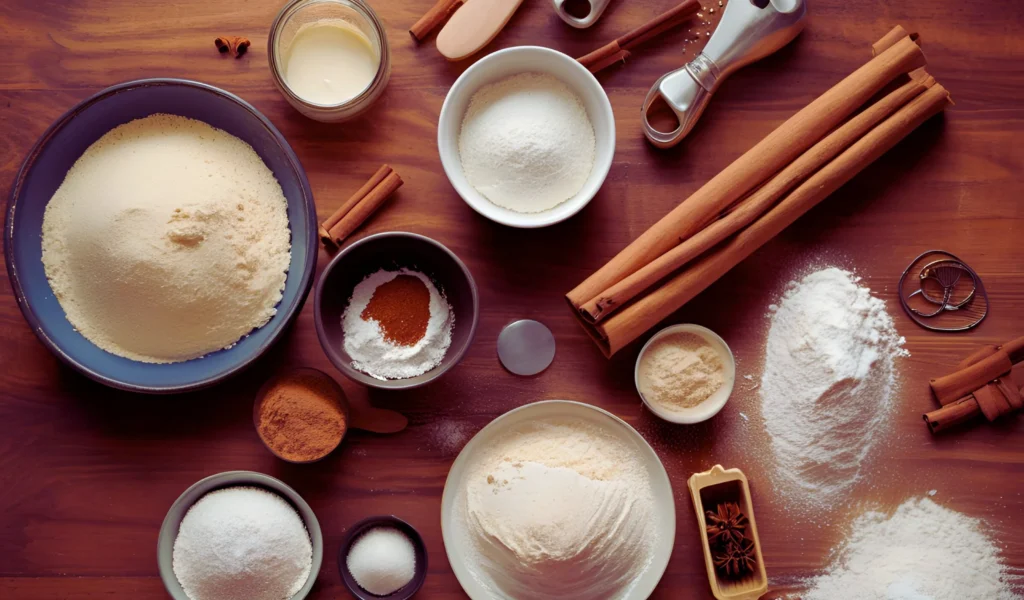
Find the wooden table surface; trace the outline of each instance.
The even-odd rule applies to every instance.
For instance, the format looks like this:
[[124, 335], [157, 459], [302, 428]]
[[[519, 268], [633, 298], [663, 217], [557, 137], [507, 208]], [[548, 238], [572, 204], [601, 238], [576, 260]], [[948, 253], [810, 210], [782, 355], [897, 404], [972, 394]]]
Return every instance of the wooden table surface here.
[[[750, 478], [772, 587], [791, 591], [827, 564], [829, 549], [841, 541], [852, 518], [867, 507], [889, 508], [935, 489], [935, 501], [985, 521], [1012, 573], [1024, 572], [1024, 420], [1014, 418], [935, 438], [919, 417], [933, 406], [926, 380], [943, 373], [978, 345], [1024, 335], [1024, 103], [1024, 4], [1016, 0], [858, 0], [811, 0], [808, 29], [792, 45], [729, 79], [687, 142], [672, 151], [653, 150], [640, 134], [638, 107], [653, 81], [695, 53], [682, 29], [635, 53], [629, 65], [601, 74], [617, 117], [617, 157], [602, 191], [582, 213], [565, 223], [538, 231], [512, 230], [484, 220], [458, 199], [442, 172], [435, 145], [436, 121], [447, 89], [472, 60], [448, 65], [429, 42], [417, 48], [405, 31], [431, 2], [370, 0], [387, 26], [395, 62], [391, 82], [380, 102], [363, 118], [345, 125], [320, 125], [297, 114], [274, 89], [267, 67], [265, 39], [281, 0], [213, 1], [205, 0], [7, 0], [0, 5], [0, 174], [5, 196], [31, 144], [65, 109], [108, 85], [137, 78], [168, 76], [200, 80], [236, 93], [265, 113], [287, 137], [307, 170], [321, 215], [326, 215], [385, 161], [396, 167], [407, 183], [361, 233], [406, 229], [439, 239], [467, 262], [481, 290], [481, 318], [474, 344], [460, 365], [425, 390], [369, 394], [373, 403], [408, 414], [410, 428], [394, 436], [351, 433], [339, 451], [314, 466], [291, 466], [273, 458], [260, 443], [249, 419], [252, 396], [270, 372], [300, 364], [332, 370], [314, 335], [311, 300], [288, 333], [253, 369], [211, 390], [179, 397], [152, 397], [119, 392], [94, 383], [60, 363], [36, 340], [17, 308], [5, 275], [0, 303], [0, 598], [165, 598], [156, 565], [157, 531], [168, 507], [185, 488], [206, 475], [239, 468], [269, 473], [295, 487], [316, 511], [325, 537], [325, 560], [312, 598], [346, 597], [334, 558], [346, 528], [366, 516], [392, 512], [419, 527], [427, 542], [431, 567], [421, 598], [464, 598], [446, 558], [440, 530], [440, 499], [448, 468], [467, 437], [510, 408], [545, 398], [571, 398], [604, 407], [635, 425], [660, 454], [675, 489], [678, 522], [674, 554], [654, 598], [710, 598], [686, 478], [717, 463], [744, 468]], [[632, 384], [636, 345], [607, 361], [570, 317], [562, 295], [790, 115], [868, 59], [871, 44], [896, 23], [921, 33], [932, 72], [952, 93], [957, 105], [925, 126], [670, 319], [703, 324], [722, 334], [737, 354], [739, 375], [760, 376], [767, 328], [766, 310], [788, 280], [813, 266], [834, 265], [855, 270], [887, 304], [912, 356], [899, 362], [898, 406], [864, 467], [865, 478], [843, 506], [819, 515], [794, 510], [772, 491], [772, 469], [755, 386], [741, 377], [729, 405], [711, 423], [690, 427], [663, 425], [642, 409]], [[962, 335], [930, 333], [916, 326], [900, 310], [894, 291], [901, 270], [916, 254], [935, 246], [958, 253], [981, 274], [991, 295], [991, 316], [975, 331]], [[546, 0], [528, 0], [486, 52], [514, 45], [541, 43], [578, 57], [671, 6], [672, 0], [616, 0], [592, 30], [576, 31], [561, 23]], [[559, 349], [553, 366], [535, 378], [518, 378], [500, 368], [494, 346], [502, 326], [517, 318], [537, 318], [553, 329]], [[216, 54], [213, 37], [240, 33], [254, 40], [250, 54], [239, 61]], [[365, 392], [345, 381], [349, 394]]]

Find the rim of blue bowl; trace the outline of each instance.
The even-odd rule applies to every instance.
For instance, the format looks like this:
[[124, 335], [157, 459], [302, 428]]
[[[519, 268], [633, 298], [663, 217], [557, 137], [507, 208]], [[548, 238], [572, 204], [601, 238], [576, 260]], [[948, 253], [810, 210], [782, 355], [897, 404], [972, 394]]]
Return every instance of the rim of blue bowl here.
[[[301, 276], [299, 301], [286, 310], [283, 321], [277, 332], [260, 345], [249, 358], [222, 372], [202, 380], [183, 385], [155, 386], [128, 384], [97, 372], [80, 363], [64, 352], [43, 330], [41, 322], [26, 299], [12, 255], [14, 225], [19, 196], [25, 180], [42, 150], [53, 136], [81, 112], [105, 98], [134, 88], [152, 86], [181, 86], [193, 88], [226, 98], [245, 110], [262, 123], [274, 138], [298, 175], [306, 205], [307, 217], [310, 223], [316, 223], [316, 210], [308, 178], [295, 153], [286, 139], [265, 115], [240, 97], [218, 87], [192, 80], [173, 78], [147, 78], [116, 84], [98, 92], [75, 105], [50, 125], [32, 147], [21, 165], [10, 192], [5, 220], [3, 244], [7, 273], [20, 310], [33, 331], [46, 348], [66, 364], [95, 381], [122, 390], [155, 394], [169, 394], [193, 391], [211, 386], [243, 370], [267, 351], [301, 311], [312, 287], [317, 259], [309, 260]], [[319, 238], [314, 227], [307, 243], [307, 251], [311, 257], [317, 257], [319, 249]]]

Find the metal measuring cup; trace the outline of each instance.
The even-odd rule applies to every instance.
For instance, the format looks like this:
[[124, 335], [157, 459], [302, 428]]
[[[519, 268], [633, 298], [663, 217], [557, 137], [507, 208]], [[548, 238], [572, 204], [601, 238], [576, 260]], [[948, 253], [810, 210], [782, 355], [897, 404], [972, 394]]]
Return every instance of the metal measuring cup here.
[[[645, 136], [657, 147], [668, 148], [680, 142], [692, 129], [722, 81], [735, 70], [774, 53], [794, 39], [803, 29], [807, 12], [806, 0], [732, 0], [727, 4], [720, 23], [702, 52], [688, 64], [659, 78], [649, 92], [643, 104], [642, 119]], [[648, 114], [653, 104], [660, 99], [664, 101], [678, 119], [678, 125], [673, 131], [663, 132], [654, 128], [648, 120]]]
[[580, 29], [588, 28], [596, 23], [610, 3], [611, 0], [584, 0], [576, 2], [576, 7], [586, 7], [587, 11], [585, 15], [578, 13], [579, 8], [571, 8], [566, 5], [571, 3], [566, 0], [552, 0], [556, 14], [566, 23], [573, 27]]

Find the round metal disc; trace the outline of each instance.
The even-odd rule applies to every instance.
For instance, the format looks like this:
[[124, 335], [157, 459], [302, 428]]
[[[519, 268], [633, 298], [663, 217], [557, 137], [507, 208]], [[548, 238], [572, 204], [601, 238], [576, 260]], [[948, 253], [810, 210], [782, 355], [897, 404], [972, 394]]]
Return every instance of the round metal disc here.
[[514, 374], [526, 376], [534, 375], [543, 371], [551, 364], [555, 354], [555, 339], [550, 330], [540, 322], [532, 320], [520, 320], [509, 324], [501, 332], [497, 341], [498, 356], [503, 366]]

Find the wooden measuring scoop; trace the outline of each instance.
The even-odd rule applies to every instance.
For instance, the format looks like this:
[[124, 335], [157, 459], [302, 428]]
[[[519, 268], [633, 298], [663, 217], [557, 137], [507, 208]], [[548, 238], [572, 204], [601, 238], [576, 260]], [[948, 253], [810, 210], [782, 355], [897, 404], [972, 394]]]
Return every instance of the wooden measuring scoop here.
[[322, 390], [329, 395], [328, 399], [336, 404], [342, 411], [345, 417], [345, 427], [338, 439], [337, 444], [321, 456], [309, 461], [297, 461], [281, 456], [260, 434], [260, 438], [272, 453], [283, 460], [294, 463], [298, 462], [305, 463], [315, 462], [330, 454], [341, 442], [349, 429], [354, 428], [381, 434], [397, 433], [406, 428], [408, 421], [404, 415], [392, 410], [376, 408], [370, 405], [364, 388], [360, 388], [351, 399], [347, 397], [340, 385], [329, 375], [315, 368], [302, 367], [287, 370], [273, 377], [262, 386], [256, 396], [253, 407], [253, 421], [259, 436], [259, 418], [262, 404], [269, 392], [278, 386], [291, 380], [315, 383], [318, 390]]
[[[713, 596], [719, 600], [758, 600], [767, 592], [768, 582], [754, 515], [748, 481], [744, 473], [737, 468], [725, 469], [719, 464], [708, 471], [694, 474], [687, 481], [697, 518], [702, 547], [705, 557], [706, 569]], [[744, 534], [747, 540], [753, 543], [753, 557], [755, 566], [752, 572], [741, 578], [728, 578], [721, 575], [715, 565], [708, 535], [706, 513], [724, 503], [731, 503], [738, 508], [747, 521]]]
[[524, 0], [469, 0], [457, 9], [439, 33], [436, 40], [436, 46], [439, 52], [449, 60], [454, 61], [462, 60], [476, 53], [493, 40], [504, 27]]

